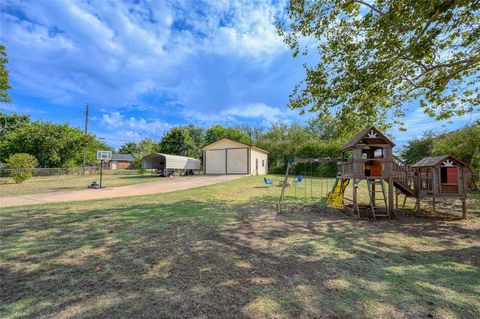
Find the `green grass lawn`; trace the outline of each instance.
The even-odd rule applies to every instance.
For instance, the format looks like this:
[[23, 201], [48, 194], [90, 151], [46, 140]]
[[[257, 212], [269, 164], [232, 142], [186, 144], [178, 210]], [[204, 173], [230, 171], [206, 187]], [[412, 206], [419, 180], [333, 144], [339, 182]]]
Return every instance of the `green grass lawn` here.
[[[166, 194], [97, 201], [5, 208], [0, 213], [0, 235], [1, 317], [6, 318], [58, 317], [63, 318], [230, 318], [476, 318], [480, 313], [480, 199], [477, 195], [468, 202], [470, 212], [468, 220], [417, 217], [409, 214], [398, 214], [398, 219], [373, 222], [369, 219], [356, 219], [333, 209], [317, 206], [304, 207], [297, 187], [297, 200], [292, 187], [287, 191], [288, 213], [276, 214], [275, 205], [280, 189], [276, 187], [265, 188], [261, 177], [246, 177], [227, 183]], [[311, 193], [320, 192], [321, 179]]]
[[[0, 178], [0, 197], [16, 196], [39, 193], [58, 192], [86, 189], [88, 185], [95, 181], [100, 181], [99, 175], [61, 175], [57, 176], [34, 177], [19, 184], [15, 184], [11, 178]], [[102, 184], [106, 187], [122, 186], [141, 183], [164, 180], [170, 180], [147, 174], [143, 176], [133, 171], [133, 174], [111, 175], [104, 175]]]

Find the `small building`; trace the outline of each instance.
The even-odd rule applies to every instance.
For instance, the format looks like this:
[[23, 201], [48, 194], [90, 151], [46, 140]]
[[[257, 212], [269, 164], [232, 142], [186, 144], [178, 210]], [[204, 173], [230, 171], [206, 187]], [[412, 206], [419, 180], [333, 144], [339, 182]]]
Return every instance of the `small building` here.
[[203, 168], [205, 174], [242, 174], [263, 175], [268, 172], [268, 152], [252, 145], [238, 142], [227, 138], [224, 138], [207, 145], [202, 149], [203, 153]]
[[416, 171], [419, 179], [417, 189], [419, 196], [425, 196], [440, 197], [446, 195], [449, 197], [456, 196], [460, 197], [465, 197], [467, 192], [467, 186], [469, 169], [467, 165], [463, 162], [450, 155], [427, 157], [412, 165], [412, 168]]
[[134, 155], [132, 154], [112, 154], [112, 157], [110, 161], [108, 161], [106, 170], [107, 169], [115, 170], [120, 169], [133, 169], [134, 167], [133, 160], [134, 162]]
[[189, 157], [174, 155], [159, 153], [154, 153], [147, 155], [142, 158], [142, 167], [146, 169], [154, 169], [160, 171], [178, 172], [183, 171], [192, 171], [201, 169], [201, 161], [197, 159]]

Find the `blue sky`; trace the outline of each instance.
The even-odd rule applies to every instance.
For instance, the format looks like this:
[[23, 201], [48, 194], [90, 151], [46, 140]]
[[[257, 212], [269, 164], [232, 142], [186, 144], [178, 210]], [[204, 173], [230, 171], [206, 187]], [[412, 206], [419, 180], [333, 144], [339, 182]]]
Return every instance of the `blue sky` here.
[[[90, 131], [117, 147], [125, 141], [137, 141], [147, 136], [158, 140], [171, 126], [191, 123], [203, 126], [215, 124], [231, 125], [247, 123], [268, 127], [270, 123], [278, 121], [301, 122], [309, 119], [286, 107], [289, 94], [303, 76], [302, 63], [315, 63], [315, 57], [294, 59], [276, 32], [274, 22], [285, 5], [282, 1], [170, 1], [16, 1], [2, 0], [1, 5], [0, 41], [7, 47], [13, 104], [1, 104], [2, 111], [31, 114], [32, 118], [67, 123], [83, 128], [85, 102], [91, 105]], [[406, 118], [407, 132], [391, 131], [399, 145], [428, 129], [455, 128], [479, 118], [478, 113], [455, 119], [450, 123], [437, 123], [427, 117], [413, 104]]]

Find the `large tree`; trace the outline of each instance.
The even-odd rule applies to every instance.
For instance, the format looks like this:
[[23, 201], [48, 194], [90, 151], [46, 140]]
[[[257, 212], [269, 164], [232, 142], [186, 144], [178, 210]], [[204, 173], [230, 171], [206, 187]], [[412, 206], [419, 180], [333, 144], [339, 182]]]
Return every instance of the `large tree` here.
[[410, 140], [407, 143], [402, 149], [400, 155], [408, 164], [413, 164], [426, 157], [433, 155], [433, 144], [436, 136], [433, 132], [425, 133], [423, 137]]
[[7, 90], [11, 88], [9, 84], [8, 78], [9, 74], [7, 69], [6, 68], [6, 64], [8, 61], [5, 46], [0, 44], [0, 102], [2, 102], [6, 103], [11, 102], [11, 98], [9, 96], [7, 92]]
[[309, 54], [313, 42], [318, 64], [311, 66], [305, 65], [306, 76], [304, 81], [295, 87], [290, 99], [289, 107], [318, 112], [320, 118], [334, 114], [345, 127], [355, 122], [383, 124], [400, 124], [409, 101], [420, 105], [428, 116], [441, 119], [463, 114], [478, 107], [480, 99], [478, 82], [480, 78], [480, 0], [378, 0], [368, 1], [346, 0], [290, 0], [285, 16], [279, 21], [279, 31], [296, 56], [300, 53]]
[[164, 135], [159, 145], [159, 148], [162, 153], [165, 153], [175, 155], [187, 156], [192, 157], [197, 155], [196, 146], [190, 134], [189, 130], [184, 127], [174, 127]]
[[423, 137], [411, 140], [403, 148], [401, 152], [401, 157], [408, 163], [414, 163], [427, 156], [444, 155], [452, 155], [468, 164], [473, 171], [480, 171], [480, 121], [478, 121], [456, 130], [439, 132], [428, 132], [424, 133]]
[[19, 128], [29, 124], [30, 122], [30, 116], [28, 115], [23, 115], [17, 114], [15, 113], [11, 115], [1, 112], [0, 113], [0, 139], [1, 141], [2, 137], [10, 133]]
[[237, 125], [234, 127], [243, 133], [247, 136], [248, 136], [249, 140], [250, 143], [253, 144], [257, 143], [262, 137], [265, 133], [265, 129], [261, 126], [252, 126], [246, 123], [241, 124]]
[[206, 130], [206, 144], [212, 143], [223, 138], [228, 138], [235, 141], [243, 143], [251, 143], [249, 136], [237, 128], [231, 127], [225, 127], [221, 125], [215, 125]]
[[150, 154], [158, 151], [158, 143], [157, 143], [152, 139], [147, 137], [143, 139], [142, 139], [138, 144], [139, 155], [142, 156]]
[[439, 155], [444, 154], [448, 154], [452, 155], [468, 164], [472, 170], [477, 172], [480, 171], [480, 121], [477, 122], [446, 134], [434, 140], [433, 147], [433, 153]]
[[195, 145], [199, 150], [204, 144], [205, 146], [205, 129], [201, 127], [196, 126], [192, 124], [191, 124], [182, 127], [187, 130], [190, 135], [190, 136], [195, 144]]
[[123, 154], [135, 154], [139, 153], [139, 146], [134, 142], [127, 142], [122, 145], [118, 151], [118, 153]]
[[294, 156], [305, 157], [305, 155], [298, 152], [306, 142], [318, 140], [318, 137], [313, 134], [308, 128], [297, 123], [290, 124], [279, 122], [281, 123], [274, 123], [261, 139], [257, 143], [258, 147], [269, 151], [269, 166], [273, 167], [278, 164], [282, 166], [287, 163], [288, 158]]
[[104, 143], [96, 139], [94, 135], [88, 134], [86, 140], [83, 133], [80, 129], [71, 127], [67, 124], [58, 124], [38, 121], [28, 125], [24, 125], [2, 137], [0, 141], [0, 161], [4, 161], [11, 155], [17, 153], [27, 153], [36, 157], [40, 165], [44, 167], [71, 167], [81, 165], [83, 158], [83, 146], [85, 142], [87, 146], [87, 163], [96, 163], [96, 150], [103, 149], [111, 149]]

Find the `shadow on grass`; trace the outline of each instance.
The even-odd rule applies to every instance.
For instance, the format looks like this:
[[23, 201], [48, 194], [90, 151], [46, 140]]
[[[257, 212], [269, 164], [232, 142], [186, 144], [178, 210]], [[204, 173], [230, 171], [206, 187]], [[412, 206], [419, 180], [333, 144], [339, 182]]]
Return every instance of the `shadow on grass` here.
[[166, 180], [167, 178], [159, 176], [160, 175], [152, 175], [148, 174], [150, 175], [107, 175], [104, 177], [108, 178], [108, 176], [115, 176], [116, 178], [123, 179], [155, 179]]
[[368, 220], [356, 220], [332, 210], [326, 210], [321, 214], [292, 212], [278, 215], [274, 213], [275, 196], [263, 196], [240, 203], [192, 200], [168, 203], [124, 205], [120, 204], [114, 207], [73, 211], [61, 206], [51, 209], [22, 209], [2, 214], [1, 245], [2, 313], [7, 317], [35, 317], [48, 315], [87, 318], [110, 317], [231, 317], [243, 318], [262, 317], [419, 317], [436, 316], [473, 317], [480, 309], [478, 290], [480, 283], [478, 273], [480, 250], [474, 243], [479, 241], [478, 229], [462, 223], [426, 222], [407, 216], [398, 220], [375, 223]]

